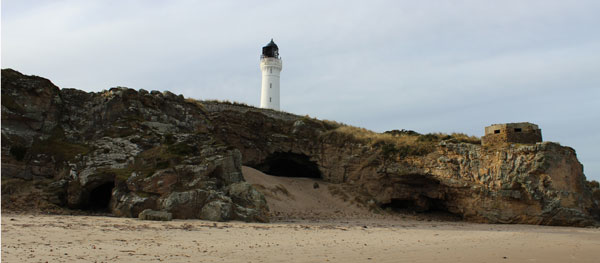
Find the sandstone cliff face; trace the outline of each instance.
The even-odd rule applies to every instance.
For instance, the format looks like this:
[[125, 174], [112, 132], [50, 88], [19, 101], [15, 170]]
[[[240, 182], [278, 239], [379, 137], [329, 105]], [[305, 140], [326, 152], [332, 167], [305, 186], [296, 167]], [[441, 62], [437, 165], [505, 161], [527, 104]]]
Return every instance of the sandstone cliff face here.
[[[276, 166], [279, 158], [286, 158], [308, 168], [312, 165], [318, 167], [320, 178], [330, 182], [339, 183], [342, 190], [356, 194], [356, 200], [376, 210], [380, 207], [393, 207], [406, 208], [418, 211], [439, 210], [449, 212], [470, 221], [490, 223], [512, 223], [585, 226], [598, 224], [600, 213], [597, 200], [592, 197], [592, 190], [587, 186], [582, 165], [578, 162], [574, 149], [547, 142], [529, 145], [515, 144], [487, 147], [475, 144], [457, 142], [452, 139], [439, 141], [427, 152], [412, 152], [386, 151], [386, 145], [357, 139], [336, 129], [337, 124], [284, 113], [233, 105], [216, 105], [206, 104], [206, 109], [210, 114], [212, 122], [219, 130], [214, 136], [242, 151], [242, 163], [267, 172], [270, 166]], [[305, 169], [305, 174], [311, 174], [310, 169]], [[298, 155], [307, 157], [299, 161]]]
[[186, 100], [171, 93], [117, 88], [96, 94], [69, 89], [59, 90], [46, 79], [24, 76], [13, 70], [2, 70], [2, 207], [13, 209], [25, 192], [37, 193], [35, 197], [28, 196], [26, 201], [36, 203], [40, 200], [74, 208], [91, 208], [107, 206], [114, 215], [134, 217], [144, 209], [165, 210], [173, 213], [174, 218], [201, 218], [213, 220], [267, 221], [268, 215], [263, 195], [242, 180], [240, 165], [244, 164], [270, 173], [313, 177], [339, 184], [338, 190], [352, 192], [356, 200], [376, 211], [386, 207], [411, 209], [417, 211], [441, 210], [452, 213], [467, 220], [494, 223], [516, 223], [583, 226], [597, 224], [599, 215], [598, 201], [593, 198], [573, 149], [548, 142], [531, 145], [511, 145], [488, 147], [447, 139], [428, 142], [426, 150], [416, 150], [410, 147], [400, 148], [363, 139], [339, 131], [340, 125], [276, 111], [259, 109], [241, 105]]

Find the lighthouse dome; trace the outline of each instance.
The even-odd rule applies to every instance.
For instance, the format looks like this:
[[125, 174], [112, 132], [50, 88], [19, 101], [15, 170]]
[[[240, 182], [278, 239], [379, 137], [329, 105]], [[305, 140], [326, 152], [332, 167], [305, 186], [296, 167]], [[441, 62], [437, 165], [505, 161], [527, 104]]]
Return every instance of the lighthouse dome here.
[[262, 57], [270, 57], [279, 58], [279, 51], [278, 47], [274, 42], [272, 38], [271, 40], [267, 45], [262, 48]]
[[265, 46], [268, 47], [273, 47], [278, 48], [278, 47], [274, 42], [272, 38], [271, 41]]

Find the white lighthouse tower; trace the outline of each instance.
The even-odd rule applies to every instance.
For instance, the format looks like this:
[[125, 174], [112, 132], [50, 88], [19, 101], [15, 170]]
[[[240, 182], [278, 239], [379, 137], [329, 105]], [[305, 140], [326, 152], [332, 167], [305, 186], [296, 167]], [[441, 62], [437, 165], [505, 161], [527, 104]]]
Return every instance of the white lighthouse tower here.
[[279, 56], [279, 50], [277, 45], [271, 40], [267, 45], [262, 48], [262, 52], [260, 66], [262, 73], [261, 97], [260, 108], [268, 108], [276, 110], [280, 110], [280, 73], [282, 69], [282, 62]]

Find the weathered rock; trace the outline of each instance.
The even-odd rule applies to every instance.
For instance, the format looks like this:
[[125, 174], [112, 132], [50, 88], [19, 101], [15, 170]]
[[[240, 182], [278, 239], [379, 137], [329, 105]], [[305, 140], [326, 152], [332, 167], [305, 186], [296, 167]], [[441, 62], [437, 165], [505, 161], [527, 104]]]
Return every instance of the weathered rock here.
[[[340, 188], [357, 195], [356, 200], [372, 208], [398, 205], [418, 211], [442, 210], [472, 221], [495, 223], [517, 223], [584, 226], [596, 224], [600, 218], [600, 192], [587, 185], [582, 167], [573, 149], [548, 142], [528, 145], [511, 144], [489, 147], [463, 142], [454, 138], [441, 139], [409, 132], [390, 133], [389, 136], [418, 136], [415, 144], [394, 144], [387, 141], [360, 137], [339, 129], [344, 127], [339, 124], [266, 109], [258, 109], [238, 104], [186, 100], [169, 92], [141, 91], [120, 87], [96, 93], [89, 93], [72, 89], [59, 89], [46, 79], [23, 75], [13, 70], [2, 70], [2, 180], [53, 182], [36, 184], [45, 194], [31, 197], [58, 205], [86, 209], [97, 206], [104, 206], [115, 215], [134, 217], [145, 209], [162, 210], [172, 213], [173, 218], [198, 218], [220, 221], [227, 220], [268, 221], [268, 210], [263, 195], [244, 181], [241, 172], [241, 164], [289, 175], [318, 177], [327, 182], [339, 183]], [[18, 184], [10, 184], [9, 191], [3, 191], [2, 206], [8, 201]]]
[[216, 140], [208, 131], [213, 128], [201, 105], [195, 101], [186, 102], [182, 96], [177, 96], [169, 92], [139, 92], [123, 87], [119, 87], [97, 93], [89, 93], [72, 89], [59, 89], [46, 79], [24, 75], [12, 70], [2, 70], [2, 179], [33, 180], [38, 177], [51, 178], [57, 182], [42, 185], [45, 194], [33, 198], [43, 199], [47, 202], [72, 208], [92, 210], [107, 210], [118, 216], [135, 217], [145, 209], [162, 210], [172, 213], [174, 218], [207, 218], [217, 220], [233, 220], [233, 207], [237, 208], [235, 216], [252, 221], [265, 221], [266, 203], [261, 203], [262, 207], [251, 206], [245, 211], [245, 205], [253, 203], [236, 198], [236, 204], [228, 196], [228, 186], [242, 181], [240, 152]]
[[236, 205], [234, 208], [234, 214], [233, 219], [244, 221], [250, 221], [267, 222], [269, 221], [266, 216], [268, 213], [268, 207], [264, 196], [253, 187], [246, 182], [239, 182], [230, 185], [227, 191], [229, 196]]
[[145, 210], [140, 213], [139, 212], [138, 218], [141, 220], [163, 221], [171, 221], [172, 219], [172, 214], [168, 212], [162, 211], [156, 211], [149, 209], [145, 209]]
[[231, 219], [232, 209], [232, 205], [230, 202], [217, 200], [205, 204], [200, 213], [200, 218], [202, 219], [214, 221], [225, 221]]
[[[304, 167], [317, 165], [321, 178], [326, 181], [343, 184], [345, 188], [359, 195], [359, 199], [368, 206], [375, 204], [386, 206], [395, 203], [417, 211], [443, 210], [471, 221], [494, 223], [514, 223], [585, 226], [597, 224], [600, 217], [598, 202], [592, 200], [592, 190], [586, 187], [582, 168], [573, 149], [548, 142], [526, 145], [508, 144], [500, 147], [484, 147], [451, 139], [429, 144], [429, 148], [424, 151], [409, 148], [402, 152], [397, 149], [390, 154], [385, 151], [386, 143], [378, 144], [358, 139], [352, 135], [337, 131], [335, 124], [282, 113], [278, 115], [266, 115], [262, 110], [234, 105], [208, 106], [216, 137], [241, 150], [244, 164], [260, 169], [275, 165], [273, 156], [285, 156], [304, 155], [309, 162], [301, 164], [293, 158], [282, 160], [288, 164], [295, 163]], [[417, 134], [410, 134], [406, 136], [420, 136]]]

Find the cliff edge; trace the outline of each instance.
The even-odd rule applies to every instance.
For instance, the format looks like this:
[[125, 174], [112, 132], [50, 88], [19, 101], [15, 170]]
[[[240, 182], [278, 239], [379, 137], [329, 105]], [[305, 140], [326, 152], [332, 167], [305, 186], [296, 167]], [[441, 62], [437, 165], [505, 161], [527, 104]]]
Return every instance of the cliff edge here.
[[237, 104], [192, 100], [167, 92], [136, 90], [119, 87], [93, 94], [73, 89], [60, 89], [44, 78], [24, 75], [5, 68], [2, 72], [2, 207], [11, 211], [28, 208], [48, 211], [65, 207], [87, 211], [104, 210], [118, 216], [136, 217], [144, 208], [173, 212], [173, 218], [198, 218], [212, 220], [268, 221], [269, 213], [263, 194], [245, 181], [240, 166], [246, 165], [272, 175], [310, 177], [331, 182], [329, 191], [342, 196], [351, 195], [353, 202], [380, 213], [387, 210], [406, 209], [418, 212], [443, 211], [470, 221], [493, 223], [514, 223], [581, 226], [598, 225], [600, 214], [598, 204], [599, 189], [587, 182], [573, 149], [550, 142], [483, 146], [475, 139], [456, 135], [422, 134], [403, 131], [381, 134], [333, 122]]

